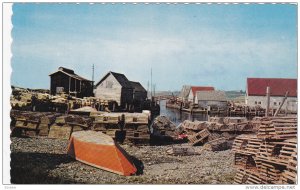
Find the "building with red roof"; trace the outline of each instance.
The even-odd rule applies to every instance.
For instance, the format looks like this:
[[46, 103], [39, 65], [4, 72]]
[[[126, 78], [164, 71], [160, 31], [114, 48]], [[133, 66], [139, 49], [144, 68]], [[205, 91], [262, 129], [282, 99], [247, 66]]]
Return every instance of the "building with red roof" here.
[[267, 87], [270, 87], [270, 109], [277, 109], [281, 104], [286, 92], [288, 92], [287, 99], [281, 109], [287, 109], [288, 111], [297, 112], [297, 79], [277, 78], [247, 78], [246, 99], [246, 104], [250, 106], [260, 106], [266, 109], [267, 105], [266, 91]]
[[215, 90], [214, 87], [206, 86], [194, 86], [184, 85], [182, 88], [181, 93], [180, 91], [179, 98], [183, 101], [187, 101], [196, 103], [195, 101], [196, 95], [197, 97], [197, 92], [202, 91], [213, 91]]
[[189, 102], [198, 103], [196, 100], [197, 92], [204, 91], [213, 91], [215, 90], [214, 87], [206, 86], [191, 86], [188, 96], [188, 100]]

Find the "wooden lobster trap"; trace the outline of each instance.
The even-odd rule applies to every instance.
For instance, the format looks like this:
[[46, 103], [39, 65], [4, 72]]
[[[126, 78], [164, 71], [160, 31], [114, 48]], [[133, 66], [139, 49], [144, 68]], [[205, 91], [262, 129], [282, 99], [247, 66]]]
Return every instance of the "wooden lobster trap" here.
[[295, 119], [285, 118], [270, 118], [270, 119], [266, 121], [262, 121], [260, 125], [259, 126], [258, 132], [257, 134], [258, 138], [267, 139], [282, 139], [297, 138], [297, 122]]
[[189, 136], [188, 139], [192, 144], [192, 145], [196, 145], [200, 143], [204, 143], [207, 138], [209, 137], [210, 133], [207, 129], [204, 129], [202, 130], [198, 133], [192, 136]]

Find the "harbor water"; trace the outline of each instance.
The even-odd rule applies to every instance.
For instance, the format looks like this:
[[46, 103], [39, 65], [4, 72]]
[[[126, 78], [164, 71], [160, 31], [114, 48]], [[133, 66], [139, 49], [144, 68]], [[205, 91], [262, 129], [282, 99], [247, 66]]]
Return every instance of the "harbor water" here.
[[166, 101], [168, 100], [161, 100], [160, 103], [160, 115], [166, 116], [167, 117], [174, 123], [178, 126], [179, 124], [185, 120], [189, 120], [193, 121], [195, 120], [202, 121], [206, 121], [208, 120], [208, 116], [207, 114], [199, 113], [193, 113], [193, 114], [186, 112], [180, 112], [179, 110], [170, 108], [166, 108]]

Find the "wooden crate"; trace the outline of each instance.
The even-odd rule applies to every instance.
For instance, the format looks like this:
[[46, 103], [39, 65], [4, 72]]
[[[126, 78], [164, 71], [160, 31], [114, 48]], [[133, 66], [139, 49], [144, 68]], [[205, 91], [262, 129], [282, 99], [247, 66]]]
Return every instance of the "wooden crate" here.
[[40, 123], [38, 127], [39, 132], [38, 133], [39, 136], [48, 136], [49, 132], [50, 125], [48, 124]]
[[192, 136], [189, 136], [188, 139], [191, 143], [192, 145], [196, 145], [200, 143], [204, 143], [205, 140], [209, 137], [210, 133], [207, 129], [204, 129], [202, 130], [198, 133]]
[[260, 146], [262, 142], [262, 140], [257, 138], [256, 135], [241, 135], [236, 137], [233, 144], [232, 149], [234, 152], [247, 155], [251, 155], [256, 156], [259, 150]]
[[16, 122], [15, 127], [26, 127], [27, 123], [26, 119], [24, 118], [25, 119], [21, 118], [16, 119]]
[[72, 131], [72, 127], [71, 127], [67, 125], [66, 124], [61, 126], [56, 124], [53, 124], [50, 128], [49, 135], [48, 133], [48, 138], [56, 138], [65, 139], [69, 139]]
[[256, 164], [255, 156], [249, 154], [245, 154], [235, 153], [235, 163], [233, 164], [239, 168], [254, 170], [257, 169], [257, 162]]
[[282, 174], [280, 181], [283, 184], [296, 184], [297, 182], [297, 155], [295, 152], [292, 156], [292, 158], [289, 162], [287, 166], [287, 168]]
[[292, 158], [292, 155], [296, 153], [297, 151], [297, 140], [295, 139], [288, 139], [283, 141], [281, 140], [274, 140], [264, 141], [261, 145], [259, 149], [258, 158], [266, 160], [271, 163], [278, 164], [285, 166], [287, 166], [289, 162]]
[[200, 131], [207, 128], [208, 124], [208, 122], [202, 121], [194, 121], [194, 122], [189, 120], [185, 120], [182, 124], [183, 129], [187, 130]]
[[239, 168], [234, 179], [234, 183], [237, 184], [262, 184], [262, 181], [258, 172], [259, 171], [253, 170], [248, 170], [240, 168]]
[[261, 178], [263, 183], [266, 184], [278, 184], [283, 171], [285, 168], [285, 166], [279, 165], [268, 161], [268, 160], [257, 158], [257, 167]]
[[297, 138], [297, 122], [295, 119], [279, 118], [271, 118], [268, 120], [261, 121], [261, 123], [259, 126], [258, 132], [257, 134], [258, 138], [267, 139], [282, 139]]

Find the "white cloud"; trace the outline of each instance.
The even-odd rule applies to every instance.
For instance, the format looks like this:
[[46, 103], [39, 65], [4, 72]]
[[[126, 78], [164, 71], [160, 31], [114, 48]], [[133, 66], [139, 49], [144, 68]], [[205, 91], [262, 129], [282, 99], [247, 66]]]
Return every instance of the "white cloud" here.
[[[128, 75], [128, 79], [141, 81], [145, 86], [150, 77], [150, 67], [154, 68], [155, 79], [161, 88], [167, 87], [173, 89], [179, 89], [182, 84], [190, 82], [194, 84], [198, 82], [210, 82], [216, 84], [219, 82], [221, 88], [227, 88], [226, 83], [215, 78], [229, 77], [233, 76], [240, 77], [234, 86], [240, 86], [245, 83], [239, 80], [246, 80], [247, 76], [254, 75], [258, 72], [284, 75], [284, 69], [285, 65], [292, 65], [288, 69], [297, 65], [296, 60], [296, 45], [284, 40], [279, 41], [266, 38], [264, 40], [252, 39], [241, 36], [237, 36], [224, 39], [224, 35], [209, 31], [203, 32], [187, 36], [175, 36], [152, 35], [147, 32], [143, 35], [139, 33], [142, 38], [132, 36], [127, 39], [108, 40], [100, 37], [96, 38], [86, 38], [86, 41], [77, 40], [79, 41], [72, 40], [60, 41], [56, 39], [49, 39], [41, 43], [16, 44], [13, 52], [16, 56], [29, 57], [34, 57], [53, 62], [52, 67], [64, 66], [73, 68], [84, 76], [91, 76], [91, 65], [95, 63], [96, 71], [96, 75], [104, 74], [109, 70], [113, 70], [117, 72], [123, 72]], [[285, 70], [288, 76], [292, 71], [296, 77], [296, 71]], [[101, 76], [96, 76], [97, 81]]]

